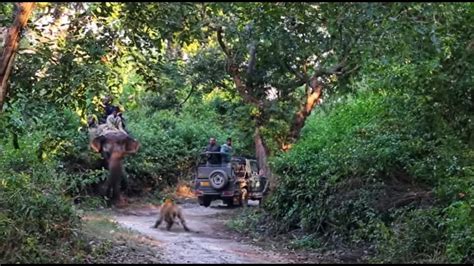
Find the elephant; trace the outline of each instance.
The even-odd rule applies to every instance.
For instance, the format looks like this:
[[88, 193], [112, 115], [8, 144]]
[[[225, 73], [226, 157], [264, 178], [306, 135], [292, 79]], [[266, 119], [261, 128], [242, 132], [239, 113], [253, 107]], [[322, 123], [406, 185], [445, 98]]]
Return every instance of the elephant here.
[[140, 143], [136, 140], [132, 138], [122, 131], [113, 131], [94, 137], [91, 141], [90, 146], [94, 151], [102, 154], [107, 164], [109, 172], [109, 176], [106, 182], [106, 193], [107, 197], [111, 198], [111, 202], [114, 206], [120, 199], [120, 186], [124, 173], [122, 163], [123, 158], [127, 155], [136, 153], [140, 147]]

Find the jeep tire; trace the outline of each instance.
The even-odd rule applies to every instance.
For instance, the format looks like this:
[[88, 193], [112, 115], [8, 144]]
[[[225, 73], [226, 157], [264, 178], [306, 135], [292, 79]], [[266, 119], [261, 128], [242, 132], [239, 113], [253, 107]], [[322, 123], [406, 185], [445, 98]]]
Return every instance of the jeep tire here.
[[228, 184], [228, 180], [227, 176], [224, 171], [219, 170], [215, 170], [217, 171], [214, 171], [210, 174], [209, 179], [211, 185], [214, 189], [218, 190], [222, 189]]
[[206, 207], [209, 207], [211, 203], [211, 198], [209, 197], [204, 196], [202, 197], [198, 197], [198, 201], [199, 205]]
[[234, 202], [233, 198], [225, 198], [224, 200], [223, 198], [223, 203], [227, 205], [228, 207], [232, 207], [234, 206]]

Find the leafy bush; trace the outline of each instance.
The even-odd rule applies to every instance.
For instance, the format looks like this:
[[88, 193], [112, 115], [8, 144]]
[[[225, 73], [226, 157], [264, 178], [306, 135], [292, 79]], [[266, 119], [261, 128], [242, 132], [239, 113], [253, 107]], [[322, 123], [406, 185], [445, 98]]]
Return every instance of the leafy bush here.
[[[0, 256], [3, 263], [42, 263], [54, 261], [60, 261], [70, 255], [70, 253], [56, 254], [60, 250], [64, 251], [73, 246], [75, 237], [79, 229], [79, 218], [70, 199], [63, 194], [65, 177], [54, 170], [54, 166], [49, 163], [39, 162], [32, 160], [31, 151], [23, 150], [2, 157], [0, 168], [3, 174], [0, 184], [0, 208], [1, 212], [0, 219]], [[23, 162], [21, 171], [17, 166], [16, 173], [12, 171], [12, 166], [17, 165], [19, 160]]]
[[[472, 259], [472, 239], [466, 236], [472, 235], [472, 207], [469, 203], [472, 193], [472, 156], [469, 147], [441, 116], [427, 104], [424, 97], [367, 92], [345, 100], [317, 112], [309, 121], [300, 140], [291, 151], [274, 158], [272, 163], [275, 171], [279, 174], [279, 186], [266, 204], [266, 208], [276, 222], [273, 229], [283, 232], [300, 227], [307, 232], [342, 240], [355, 244], [379, 243], [379, 251], [388, 262], [429, 261], [429, 257], [438, 257], [433, 261], [467, 262]], [[466, 196], [460, 200], [459, 193]]]
[[[72, 197], [82, 193], [91, 184], [102, 178], [104, 171], [90, 169], [92, 160], [84, 151], [88, 145], [87, 141], [82, 143], [84, 135], [77, 131], [79, 123], [77, 117], [67, 110], [59, 113], [51, 109], [48, 114], [38, 115], [41, 119], [34, 123], [30, 123], [23, 125], [25, 134], [19, 137], [19, 149], [14, 148], [7, 144], [1, 146], [0, 153], [0, 171], [2, 175], [0, 182], [0, 257], [2, 263], [58, 263], [83, 262], [75, 255], [85, 253], [89, 243], [80, 235], [81, 222]], [[44, 127], [41, 121], [50, 123], [50, 127]], [[65, 119], [53, 119], [56, 115]]]

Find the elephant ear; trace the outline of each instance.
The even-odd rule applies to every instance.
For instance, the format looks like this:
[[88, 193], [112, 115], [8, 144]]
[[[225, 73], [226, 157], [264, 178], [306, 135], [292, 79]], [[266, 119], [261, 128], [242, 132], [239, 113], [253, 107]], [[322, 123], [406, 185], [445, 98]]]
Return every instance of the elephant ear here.
[[136, 140], [132, 138], [128, 137], [126, 143], [125, 147], [126, 153], [131, 154], [133, 154], [137, 152], [140, 146], [140, 143]]
[[96, 152], [100, 152], [102, 148], [103, 143], [105, 139], [105, 137], [104, 136], [100, 136], [95, 138], [94, 138], [90, 144], [91, 148]]

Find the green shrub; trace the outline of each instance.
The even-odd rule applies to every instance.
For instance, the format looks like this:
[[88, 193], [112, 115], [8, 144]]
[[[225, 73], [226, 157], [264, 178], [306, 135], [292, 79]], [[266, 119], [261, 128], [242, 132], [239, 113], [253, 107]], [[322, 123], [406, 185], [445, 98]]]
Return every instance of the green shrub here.
[[20, 149], [14, 149], [6, 145], [2, 147], [0, 159], [0, 171], [2, 175], [0, 182], [0, 257], [2, 263], [65, 263], [73, 261], [74, 256], [80, 249], [84, 249], [87, 245], [81, 244], [79, 233], [81, 222], [72, 200], [68, 194], [75, 185], [73, 181], [80, 182], [80, 177], [71, 175], [65, 171], [64, 166], [58, 159], [65, 154], [64, 150], [58, 150], [57, 154], [49, 149], [43, 149], [44, 156], [37, 156], [38, 147], [44, 142], [45, 130], [28, 130], [28, 135], [20, 138]]
[[[472, 205], [467, 204], [471, 199], [473, 183], [472, 170], [472, 150], [444, 117], [428, 104], [424, 96], [364, 92], [317, 110], [315, 115], [310, 118], [299, 141], [289, 152], [273, 158], [272, 165], [279, 178], [279, 185], [266, 204], [266, 209], [276, 222], [272, 228], [280, 232], [301, 228], [308, 233], [342, 241], [355, 245], [379, 243], [377, 252], [387, 262], [432, 261], [464, 262], [472, 260], [472, 237], [460, 237], [472, 235]], [[465, 195], [461, 203], [455, 204], [460, 194]]]
[[444, 215], [443, 225], [445, 226], [446, 238], [446, 254], [450, 262], [457, 263], [470, 263], [474, 262], [474, 201], [472, 199], [468, 202], [458, 201], [453, 203], [444, 210], [445, 214]]
[[434, 262], [442, 262], [445, 260], [442, 254], [445, 238], [444, 230], [443, 230], [439, 214], [439, 209], [433, 208], [434, 209], [400, 210], [394, 213], [394, 220], [390, 225], [390, 234], [385, 236], [382, 241], [378, 242], [379, 253], [377, 254], [378, 262], [398, 263], [415, 262], [421, 263]]
[[32, 173], [23, 172], [16, 174], [8, 174], [3, 177], [0, 184], [0, 207], [2, 211], [0, 217], [0, 256], [4, 263], [12, 262], [29, 263], [42, 263], [54, 261], [61, 258], [54, 257], [52, 253], [55, 249], [67, 248], [75, 237], [79, 229], [79, 218], [70, 199], [62, 194], [64, 185], [61, 181], [63, 177], [53, 171], [49, 165], [42, 168], [40, 164], [32, 165]]

